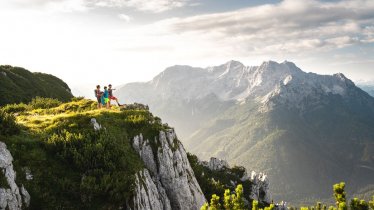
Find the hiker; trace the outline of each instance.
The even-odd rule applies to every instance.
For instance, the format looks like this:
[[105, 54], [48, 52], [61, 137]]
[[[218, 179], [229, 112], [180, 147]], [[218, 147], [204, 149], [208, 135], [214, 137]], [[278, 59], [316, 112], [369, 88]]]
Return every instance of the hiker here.
[[104, 89], [103, 98], [104, 104], [108, 110], [110, 108], [109, 105], [109, 101], [110, 101], [109, 97], [109, 93], [107, 89], [107, 86], [105, 86]]
[[100, 85], [97, 85], [95, 91], [94, 89], [95, 95], [95, 96], [97, 99], [98, 104], [97, 107], [99, 110], [102, 106], [102, 100], [101, 102], [102, 93], [100, 89]]
[[112, 89], [112, 85], [110, 84], [108, 85], [109, 89], [108, 88], [109, 96], [109, 107], [110, 105], [111, 100], [115, 100], [116, 101], [118, 106], [121, 106], [118, 101], [118, 99], [114, 96], [113, 95], [113, 90], [117, 90], [116, 89]]

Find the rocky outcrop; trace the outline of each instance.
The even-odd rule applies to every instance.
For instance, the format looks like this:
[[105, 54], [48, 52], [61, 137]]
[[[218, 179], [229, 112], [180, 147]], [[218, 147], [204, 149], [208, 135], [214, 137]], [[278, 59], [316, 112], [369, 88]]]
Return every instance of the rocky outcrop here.
[[5, 209], [14, 210], [21, 209], [24, 203], [27, 208], [30, 202], [30, 196], [26, 189], [22, 186], [20, 191], [20, 189], [15, 182], [16, 178], [16, 173], [13, 168], [13, 163], [12, 165], [13, 158], [10, 153], [6, 146], [4, 142], [0, 142], [0, 176], [5, 176], [7, 184], [6, 186], [0, 186], [0, 209]]
[[213, 157], [211, 157], [209, 161], [210, 162], [204, 161], [199, 162], [204, 166], [208, 167], [211, 170], [221, 170], [225, 168], [228, 168], [229, 166], [227, 162], [228, 161], [223, 160]]
[[95, 131], [97, 131], [101, 129], [101, 125], [97, 122], [95, 118], [93, 118], [91, 119], [91, 123], [93, 126]]
[[[164, 189], [167, 197], [170, 201], [171, 209], [199, 209], [206, 201], [203, 193], [196, 179], [193, 171], [187, 158], [187, 155], [183, 146], [178, 140], [173, 129], [168, 129], [170, 130], [160, 132], [159, 137], [152, 140], [144, 139], [142, 135], [136, 136], [133, 141], [133, 146], [140, 156], [146, 167], [150, 172], [150, 177], [152, 177], [153, 183], [149, 182], [149, 185], [154, 187], [147, 190], [144, 189], [145, 193], [137, 194], [136, 202], [140, 202], [146, 200], [153, 199], [155, 195], [151, 197], [149, 195], [155, 194], [154, 184], [156, 186], [160, 197], [162, 197]], [[134, 204], [134, 208], [137, 209], [143, 204]], [[141, 191], [140, 183], [138, 181], [137, 188]], [[163, 206], [167, 205], [167, 200], [165, 199]], [[161, 205], [160, 203], [155, 205]]]
[[[245, 170], [243, 175], [240, 179], [242, 182], [247, 181], [247, 180], [251, 182], [251, 191], [249, 199], [253, 199], [258, 201], [261, 203], [267, 203], [267, 204], [271, 203], [271, 195], [269, 189], [269, 181], [267, 175], [263, 173], [257, 173], [253, 171], [252, 171], [250, 177], [247, 172]], [[225, 168], [230, 168], [229, 164], [224, 160], [219, 159], [214, 157], [211, 157], [209, 162], [205, 161], [200, 162], [203, 166], [207, 167], [211, 170], [219, 171]], [[233, 186], [237, 186], [235, 182], [233, 182]]]
[[252, 188], [250, 196], [251, 199], [254, 199], [260, 201], [260, 202], [271, 203], [271, 198], [269, 190], [269, 181], [267, 175], [263, 173], [257, 173], [253, 171], [252, 172], [250, 178], [251, 183], [252, 181]]
[[136, 185], [135, 192], [132, 203], [131, 204], [133, 209], [161, 210], [171, 210], [170, 201], [168, 198], [164, 189], [161, 184], [158, 180], [152, 180], [148, 170], [144, 169], [137, 174], [135, 184]]

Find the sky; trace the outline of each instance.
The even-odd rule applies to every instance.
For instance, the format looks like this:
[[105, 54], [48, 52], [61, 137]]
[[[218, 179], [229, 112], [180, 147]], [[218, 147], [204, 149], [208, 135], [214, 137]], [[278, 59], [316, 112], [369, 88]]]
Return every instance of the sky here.
[[64, 80], [72, 88], [75, 95], [84, 95], [98, 84], [104, 85], [110, 83], [116, 86], [131, 82], [148, 81], [169, 66], [176, 65], [188, 65], [202, 67], [219, 65], [231, 60], [237, 60], [248, 66], [259, 65], [264, 61], [272, 60], [278, 62], [291, 61], [305, 71], [326, 74], [341, 72], [354, 81], [374, 81], [374, 0], [186, 0], [0, 0], [0, 64], [5, 64], [23, 67], [31, 71], [52, 74]]

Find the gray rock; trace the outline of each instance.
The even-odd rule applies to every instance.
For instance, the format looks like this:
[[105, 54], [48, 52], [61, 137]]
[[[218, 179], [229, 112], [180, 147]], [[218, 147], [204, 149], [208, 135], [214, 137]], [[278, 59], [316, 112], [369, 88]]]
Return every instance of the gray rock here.
[[252, 183], [252, 188], [250, 196], [251, 199], [253, 199], [257, 200], [261, 202], [271, 203], [271, 196], [269, 190], [269, 181], [267, 175], [263, 173], [257, 173], [253, 171], [252, 171], [251, 175], [250, 180]]
[[205, 166], [212, 170], [221, 170], [225, 168], [228, 168], [229, 167], [229, 163], [228, 165], [227, 161], [223, 160], [213, 157], [211, 157], [209, 161], [210, 162], [205, 161], [201, 161], [200, 163]]
[[170, 201], [167, 196], [165, 190], [159, 182], [159, 180], [153, 181], [147, 169], [145, 169], [137, 173], [136, 178], [135, 185], [136, 183], [135, 193], [132, 204], [134, 209], [138, 209], [140, 210], [144, 209], [151, 210], [171, 210]]
[[[244, 181], [248, 180], [252, 182], [252, 186], [251, 190], [250, 199], [254, 199], [257, 200], [262, 203], [266, 202], [267, 203], [271, 203], [271, 195], [269, 191], [269, 181], [267, 175], [263, 173], [257, 173], [253, 171], [251, 172], [251, 176], [248, 176], [248, 175], [247, 171], [245, 171], [242, 178], [239, 179], [242, 181]], [[220, 170], [225, 167], [229, 168], [228, 164], [225, 160], [221, 160], [217, 158], [213, 157], [211, 157], [209, 162], [205, 161], [201, 161], [200, 163], [205, 166], [212, 170], [216, 170], [214, 171]], [[231, 185], [235, 187], [238, 184], [231, 180], [230, 181]]]
[[33, 176], [30, 169], [27, 167], [24, 168], [25, 174], [25, 176], [26, 180], [31, 181], [29, 180], [33, 180]]
[[21, 194], [23, 199], [23, 203], [27, 206], [31, 205], [30, 204], [31, 197], [30, 195], [23, 185], [22, 185], [20, 189], [21, 190]]
[[[16, 173], [13, 168], [13, 163], [12, 165], [13, 158], [10, 153], [5, 144], [6, 143], [0, 142], [0, 169], [4, 174], [8, 184], [10, 188], [0, 188], [0, 209], [8, 209], [13, 210], [22, 209], [22, 197], [20, 193], [20, 189], [19, 188], [15, 182], [16, 178]], [[26, 206], [27, 207], [30, 201], [30, 197], [26, 190], [23, 186], [21, 187], [25, 190], [23, 192], [25, 196], [24, 198]]]
[[97, 122], [95, 118], [93, 118], [91, 119], [91, 123], [93, 126], [95, 131], [97, 131], [101, 129], [101, 125]]
[[[171, 129], [165, 132], [160, 132], [159, 138], [154, 140], [158, 146], [157, 151], [153, 151], [148, 139], [143, 139], [142, 135], [135, 137], [133, 142], [133, 146], [140, 156], [146, 167], [151, 173], [154, 180], [159, 180], [159, 181], [166, 193], [171, 205], [171, 209], [192, 209], [190, 210], [199, 209], [206, 201], [206, 200], [195, 177], [194, 173], [187, 158], [187, 155], [183, 146], [177, 139], [173, 129]], [[160, 192], [161, 187], [157, 188]]]

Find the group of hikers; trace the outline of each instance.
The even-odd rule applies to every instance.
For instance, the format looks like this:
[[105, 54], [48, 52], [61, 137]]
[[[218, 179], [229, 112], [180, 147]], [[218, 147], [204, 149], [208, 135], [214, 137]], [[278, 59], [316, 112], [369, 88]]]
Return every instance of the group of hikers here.
[[112, 85], [110, 83], [107, 88], [107, 86], [104, 86], [104, 91], [101, 91], [100, 88], [101, 88], [100, 85], [97, 85], [95, 91], [95, 95], [97, 99], [98, 104], [97, 106], [99, 109], [103, 107], [105, 107], [108, 109], [110, 108], [111, 104], [111, 100], [115, 100], [116, 101], [118, 106], [123, 106], [120, 104], [119, 103], [117, 98], [113, 96], [113, 90], [115, 90], [116, 89], [112, 89]]

